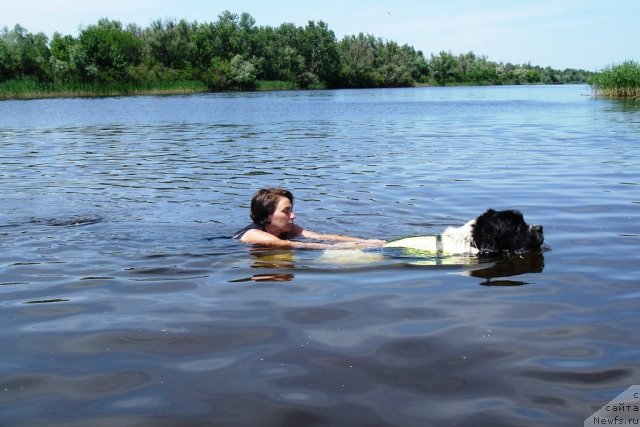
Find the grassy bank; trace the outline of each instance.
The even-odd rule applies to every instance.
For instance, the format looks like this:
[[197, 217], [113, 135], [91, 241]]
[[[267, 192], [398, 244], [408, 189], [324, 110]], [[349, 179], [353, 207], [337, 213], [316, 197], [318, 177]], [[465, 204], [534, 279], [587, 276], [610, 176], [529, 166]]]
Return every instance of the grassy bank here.
[[589, 80], [589, 84], [596, 95], [601, 96], [620, 98], [640, 98], [640, 64], [633, 61], [627, 61], [622, 64], [608, 67], [593, 76]]
[[31, 78], [23, 78], [10, 80], [0, 83], [0, 99], [4, 100], [13, 99], [29, 99], [71, 97], [92, 97], [138, 95], [159, 95], [184, 94], [206, 92], [208, 88], [200, 81], [179, 81], [142, 84], [111, 83], [107, 84], [42, 84]]
[[[199, 81], [185, 81], [159, 82], [151, 84], [138, 84], [114, 83], [97, 85], [77, 84], [42, 84], [31, 78], [24, 78], [11, 80], [0, 83], [0, 100], [19, 99], [36, 99], [47, 98], [80, 97], [126, 96], [137, 95], [166, 95], [199, 93], [210, 92], [205, 84]], [[295, 82], [259, 80], [256, 85], [256, 91], [262, 91], [296, 90], [300, 89]], [[324, 85], [316, 84], [309, 89], [323, 89]]]

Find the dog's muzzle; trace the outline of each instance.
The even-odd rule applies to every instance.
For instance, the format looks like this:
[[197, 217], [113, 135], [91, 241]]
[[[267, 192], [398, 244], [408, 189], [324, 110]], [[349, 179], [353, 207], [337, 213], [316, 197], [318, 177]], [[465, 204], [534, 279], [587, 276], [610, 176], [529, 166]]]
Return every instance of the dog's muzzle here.
[[534, 236], [539, 240], [540, 244], [542, 244], [544, 240], [543, 227], [544, 226], [538, 225], [530, 225], [529, 229], [532, 236]]

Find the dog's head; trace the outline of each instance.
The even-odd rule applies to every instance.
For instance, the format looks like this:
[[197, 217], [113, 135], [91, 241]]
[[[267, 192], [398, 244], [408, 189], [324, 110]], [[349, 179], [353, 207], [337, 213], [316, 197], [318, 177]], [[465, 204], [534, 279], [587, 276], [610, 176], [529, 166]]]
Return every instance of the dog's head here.
[[543, 227], [539, 225], [528, 225], [524, 220], [522, 213], [516, 210], [505, 210], [497, 211], [490, 209], [476, 219], [475, 223], [472, 230], [472, 238], [474, 245], [478, 250], [480, 256], [495, 255], [508, 255], [525, 251], [539, 249], [544, 241], [543, 231]]

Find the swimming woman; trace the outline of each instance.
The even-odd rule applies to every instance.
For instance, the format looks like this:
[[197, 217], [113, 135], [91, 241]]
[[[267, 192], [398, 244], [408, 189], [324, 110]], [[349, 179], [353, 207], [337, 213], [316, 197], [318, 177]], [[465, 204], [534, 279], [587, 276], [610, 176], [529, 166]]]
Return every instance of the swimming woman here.
[[[250, 216], [253, 222], [249, 225], [236, 233], [233, 238], [246, 243], [258, 244], [281, 247], [316, 249], [337, 248], [354, 248], [377, 247], [382, 246], [386, 242], [382, 240], [369, 240], [340, 235], [316, 233], [305, 229], [293, 222], [296, 216], [293, 210], [293, 194], [288, 190], [273, 188], [266, 188], [256, 192], [251, 202], [251, 211]], [[303, 237], [308, 239], [334, 242], [338, 243], [322, 243], [294, 241], [290, 239], [295, 237]]]

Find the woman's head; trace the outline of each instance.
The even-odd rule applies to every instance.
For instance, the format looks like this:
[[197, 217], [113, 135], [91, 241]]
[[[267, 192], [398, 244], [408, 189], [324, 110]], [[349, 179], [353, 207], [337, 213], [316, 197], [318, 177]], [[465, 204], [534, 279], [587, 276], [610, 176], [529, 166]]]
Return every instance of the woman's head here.
[[289, 203], [284, 202], [287, 206], [280, 206], [285, 208], [284, 210], [289, 212], [295, 218], [292, 209], [294, 199], [292, 193], [287, 190], [275, 188], [269, 188], [265, 189], [262, 189], [256, 192], [251, 202], [251, 211], [250, 216], [253, 222], [263, 227], [270, 223], [274, 214], [275, 214], [281, 199], [286, 199]]

